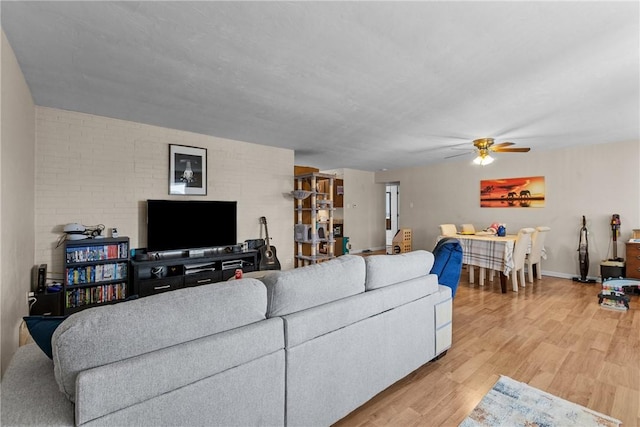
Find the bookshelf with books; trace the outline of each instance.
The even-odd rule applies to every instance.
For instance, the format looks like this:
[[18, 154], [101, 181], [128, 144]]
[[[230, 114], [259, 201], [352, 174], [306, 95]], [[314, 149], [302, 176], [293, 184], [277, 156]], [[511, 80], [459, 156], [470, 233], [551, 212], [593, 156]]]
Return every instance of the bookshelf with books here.
[[118, 238], [108, 238], [69, 240], [65, 241], [65, 262], [63, 292], [63, 311], [65, 315], [74, 313], [83, 309], [124, 300], [129, 296], [129, 237], [120, 237]]

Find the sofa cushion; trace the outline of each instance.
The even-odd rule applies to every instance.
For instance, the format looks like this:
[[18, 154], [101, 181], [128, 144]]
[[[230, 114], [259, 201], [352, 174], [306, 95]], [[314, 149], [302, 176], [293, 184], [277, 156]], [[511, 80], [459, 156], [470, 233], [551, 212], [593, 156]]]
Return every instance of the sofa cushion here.
[[365, 284], [366, 290], [376, 289], [412, 279], [429, 274], [434, 262], [434, 257], [432, 253], [424, 250], [416, 250], [416, 251], [395, 255], [373, 255], [365, 258], [366, 268], [366, 280]]
[[353, 255], [344, 255], [324, 262], [286, 271], [279, 271], [266, 275], [262, 279], [267, 288], [268, 296], [268, 302], [267, 317], [281, 316], [364, 292], [365, 274], [365, 265], [362, 257]]
[[265, 286], [257, 279], [247, 278], [229, 282], [223, 282], [183, 289], [101, 307], [92, 308], [71, 315], [57, 328], [52, 337], [53, 356], [55, 376], [62, 392], [71, 400], [75, 401], [75, 384], [78, 373], [89, 368], [106, 365], [110, 363], [242, 326], [265, 319], [267, 295]]
[[[153, 400], [166, 396], [209, 378], [226, 373], [233, 369], [279, 351], [283, 360], [284, 335], [282, 318], [273, 318], [162, 349], [80, 372], [77, 377], [78, 391], [76, 398], [76, 421], [79, 425], [106, 415], [133, 407], [142, 402], [149, 403]], [[274, 382], [284, 382], [284, 366], [281, 371], [269, 371], [251, 377], [250, 382], [258, 381], [258, 377], [269, 377]], [[158, 414], [147, 414], [147, 419], [144, 425], [158, 425]], [[225, 398], [216, 396], [210, 398], [208, 411]], [[183, 420], [182, 425], [197, 425], [196, 421], [199, 414], [193, 414], [193, 418]], [[180, 410], [172, 406], [177, 404], [173, 402], [162, 410], [174, 412]], [[213, 419], [202, 425], [214, 425]], [[125, 425], [141, 425], [129, 422]], [[242, 375], [237, 380], [243, 380]], [[240, 386], [235, 389], [245, 389]]]
[[287, 315], [283, 317], [286, 327], [286, 347], [291, 348], [318, 337], [349, 326], [353, 324], [431, 295], [438, 295], [439, 286], [436, 275], [431, 274], [400, 283], [348, 297], [332, 303], [322, 305]]

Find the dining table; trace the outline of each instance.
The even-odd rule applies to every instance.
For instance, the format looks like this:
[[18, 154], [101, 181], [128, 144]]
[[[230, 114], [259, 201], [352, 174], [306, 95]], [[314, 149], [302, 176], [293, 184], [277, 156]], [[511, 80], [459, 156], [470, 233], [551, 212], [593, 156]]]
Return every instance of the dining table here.
[[[493, 270], [501, 272], [500, 277], [501, 292], [506, 294], [509, 275], [514, 267], [513, 254], [517, 235], [512, 235], [498, 236], [491, 234], [459, 234], [455, 236], [460, 242], [463, 253], [463, 258], [462, 263], [471, 266], [477, 266], [485, 270], [489, 271]], [[482, 285], [483, 277], [482, 273], [480, 279]]]

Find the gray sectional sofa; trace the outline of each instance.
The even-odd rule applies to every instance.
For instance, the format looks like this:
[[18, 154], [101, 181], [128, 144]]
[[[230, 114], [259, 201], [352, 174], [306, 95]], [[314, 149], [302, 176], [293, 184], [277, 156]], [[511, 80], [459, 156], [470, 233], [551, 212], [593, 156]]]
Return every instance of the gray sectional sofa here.
[[260, 280], [250, 278], [189, 288], [84, 311], [71, 315], [56, 330], [52, 339], [53, 361], [33, 343], [19, 348], [2, 380], [1, 425], [99, 425], [316, 426], [327, 426], [340, 419], [395, 382], [446, 351], [451, 346], [451, 288], [437, 284], [437, 276], [429, 273], [434, 260], [431, 252], [417, 251], [399, 255], [342, 256], [328, 262], [292, 270], [270, 272]]

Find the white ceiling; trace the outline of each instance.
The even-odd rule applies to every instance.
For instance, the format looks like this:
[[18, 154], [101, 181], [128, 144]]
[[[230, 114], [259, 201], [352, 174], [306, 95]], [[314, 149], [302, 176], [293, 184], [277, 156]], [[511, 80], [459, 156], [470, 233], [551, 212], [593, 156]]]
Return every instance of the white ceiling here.
[[[187, 2], [145, 1], [107, 2], [1, 1], [2, 26], [17, 57], [36, 104], [296, 150], [295, 163], [326, 169], [342, 167], [373, 171], [438, 162], [472, 148], [472, 139], [490, 137], [539, 150], [577, 145], [640, 140], [640, 2], [564, 2], [400, 1], [290, 2]], [[504, 152], [497, 157], [528, 155]]]

